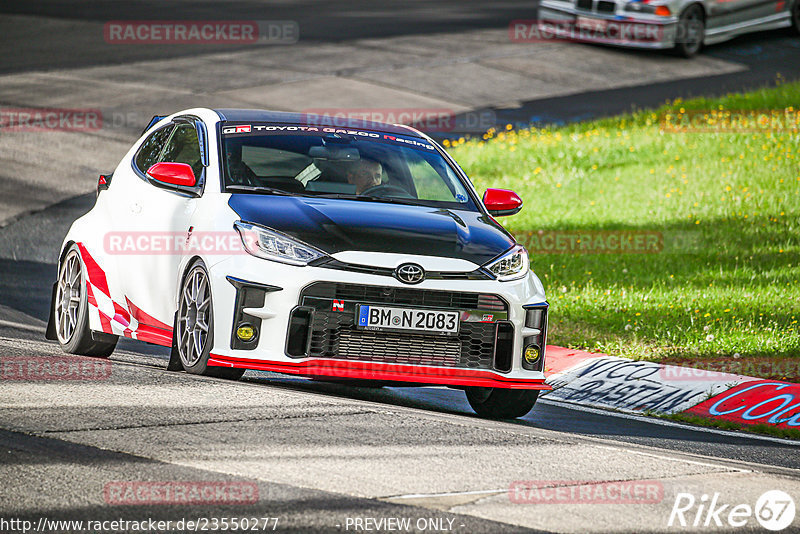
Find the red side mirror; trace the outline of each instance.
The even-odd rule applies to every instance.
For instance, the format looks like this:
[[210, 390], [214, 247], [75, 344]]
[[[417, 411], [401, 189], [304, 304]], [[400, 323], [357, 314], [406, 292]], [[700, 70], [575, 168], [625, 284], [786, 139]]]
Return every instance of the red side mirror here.
[[504, 216], [513, 215], [519, 212], [522, 208], [523, 202], [519, 196], [513, 191], [501, 189], [487, 189], [484, 194], [483, 199], [483, 203], [491, 215], [496, 216]]
[[196, 178], [192, 169], [188, 164], [180, 163], [161, 162], [150, 167], [146, 174], [151, 178], [162, 183], [178, 186], [186, 186], [191, 187], [196, 185]]

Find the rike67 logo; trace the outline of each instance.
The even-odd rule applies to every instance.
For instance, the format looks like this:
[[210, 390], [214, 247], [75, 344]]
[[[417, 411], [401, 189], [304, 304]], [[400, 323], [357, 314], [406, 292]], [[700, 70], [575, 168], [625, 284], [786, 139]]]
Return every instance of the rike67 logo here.
[[755, 527], [753, 519], [763, 528], [772, 531], [781, 531], [792, 525], [796, 514], [795, 502], [790, 495], [780, 490], [771, 490], [762, 494], [752, 507], [749, 503], [730, 504], [723, 501], [720, 493], [704, 494], [698, 499], [691, 493], [680, 492], [677, 495], [667, 523], [668, 527], [682, 527], [695, 532], [703, 528], [717, 529], [721, 528]]

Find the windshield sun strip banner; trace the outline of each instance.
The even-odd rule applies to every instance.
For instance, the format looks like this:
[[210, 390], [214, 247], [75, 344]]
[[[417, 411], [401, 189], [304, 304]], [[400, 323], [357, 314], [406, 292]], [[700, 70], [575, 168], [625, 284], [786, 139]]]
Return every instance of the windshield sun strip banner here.
[[345, 128], [296, 125], [252, 124], [234, 124], [222, 126], [222, 136], [248, 136], [281, 135], [291, 134], [296, 135], [322, 136], [330, 134], [353, 136], [357, 139], [363, 139], [424, 149], [435, 152], [434, 146], [423, 139], [410, 138], [382, 132]]

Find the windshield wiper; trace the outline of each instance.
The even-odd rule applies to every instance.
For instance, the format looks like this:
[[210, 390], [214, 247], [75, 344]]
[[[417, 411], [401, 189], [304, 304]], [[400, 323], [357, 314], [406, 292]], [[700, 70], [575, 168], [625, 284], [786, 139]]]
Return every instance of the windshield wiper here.
[[280, 189], [263, 186], [254, 186], [238, 184], [234, 184], [230, 185], [226, 185], [225, 191], [236, 191], [256, 193], [269, 194], [288, 196], [295, 196], [291, 193]]

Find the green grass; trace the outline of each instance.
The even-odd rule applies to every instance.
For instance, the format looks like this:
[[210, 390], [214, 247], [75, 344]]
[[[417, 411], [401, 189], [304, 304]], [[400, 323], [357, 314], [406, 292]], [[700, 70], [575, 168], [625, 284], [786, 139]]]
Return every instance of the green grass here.
[[683, 110], [787, 110], [796, 114], [800, 105], [800, 83], [784, 83], [772, 88], [722, 98], [672, 102], [658, 110], [550, 129], [490, 131], [481, 139], [448, 143], [449, 149], [480, 190], [491, 186], [516, 190], [527, 203], [521, 214], [499, 220], [524, 242], [531, 231], [661, 231], [668, 250], [643, 254], [531, 254], [532, 266], [544, 283], [551, 306], [549, 343], [641, 359], [672, 361], [684, 359], [741, 357], [800, 358], [800, 132], [788, 130], [756, 133], [669, 133], [659, 126], [663, 113]]
[[658, 414], [657, 417], [674, 421], [695, 425], [721, 429], [731, 431], [741, 431], [794, 440], [800, 440], [800, 430], [794, 429], [786, 429], [766, 424], [744, 425], [731, 421], [698, 416], [681, 413], [674, 414]]

